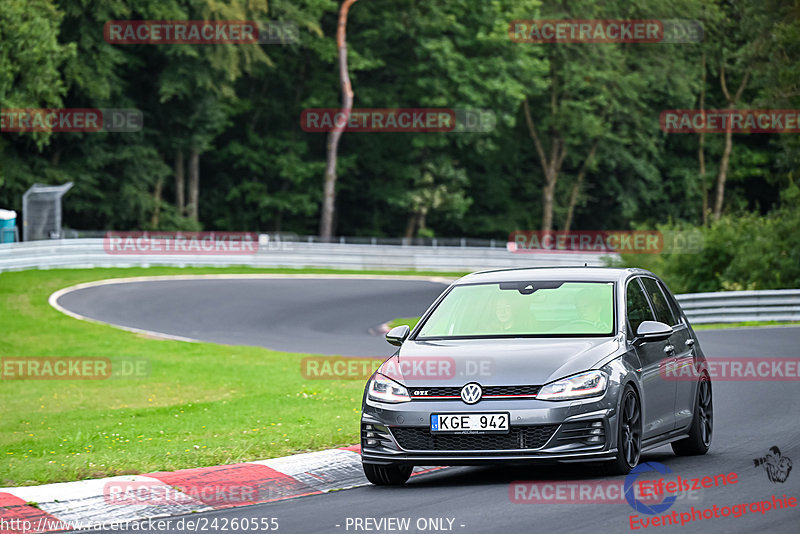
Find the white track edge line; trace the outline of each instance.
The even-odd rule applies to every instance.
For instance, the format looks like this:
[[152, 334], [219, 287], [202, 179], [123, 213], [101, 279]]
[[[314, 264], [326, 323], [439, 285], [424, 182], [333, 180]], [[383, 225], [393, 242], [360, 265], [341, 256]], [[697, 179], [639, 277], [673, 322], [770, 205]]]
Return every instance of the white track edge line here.
[[61, 289], [51, 294], [48, 300], [49, 305], [58, 311], [73, 318], [91, 323], [110, 326], [117, 329], [160, 339], [196, 343], [204, 342], [201, 340], [115, 324], [90, 318], [69, 310], [57, 303], [58, 299], [66, 294], [83, 289], [100, 286], [129, 283], [156, 281], [193, 280], [213, 279], [217, 280], [230, 279], [324, 279], [401, 280], [424, 281], [445, 284], [451, 284], [455, 279], [443, 277], [407, 276], [395, 275], [323, 274], [214, 274], [192, 275], [167, 275], [115, 278], [101, 280], [83, 283]]

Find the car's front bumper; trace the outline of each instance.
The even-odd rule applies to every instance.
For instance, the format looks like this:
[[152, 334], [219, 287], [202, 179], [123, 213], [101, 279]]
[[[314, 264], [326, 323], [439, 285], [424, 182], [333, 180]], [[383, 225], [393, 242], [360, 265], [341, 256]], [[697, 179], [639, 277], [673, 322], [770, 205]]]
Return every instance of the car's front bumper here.
[[[444, 465], [473, 465], [515, 462], [571, 462], [612, 460], [616, 454], [616, 412], [615, 395], [608, 391], [603, 397], [583, 400], [554, 402], [531, 399], [525, 400], [485, 400], [470, 406], [458, 401], [414, 401], [397, 404], [376, 403], [368, 400], [364, 405], [361, 422], [361, 448], [363, 462], [383, 464]], [[469, 412], [508, 412], [510, 416], [510, 434], [490, 434], [486, 435], [462, 434], [446, 436], [434, 435], [430, 432], [430, 414]]]

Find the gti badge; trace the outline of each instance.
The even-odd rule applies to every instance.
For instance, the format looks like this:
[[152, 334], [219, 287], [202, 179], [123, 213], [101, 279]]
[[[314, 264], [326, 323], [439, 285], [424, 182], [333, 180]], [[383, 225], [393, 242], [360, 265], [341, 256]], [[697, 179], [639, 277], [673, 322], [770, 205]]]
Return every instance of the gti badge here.
[[481, 399], [482, 395], [482, 390], [480, 385], [476, 383], [469, 383], [462, 387], [460, 394], [462, 400], [467, 404], [475, 404]]

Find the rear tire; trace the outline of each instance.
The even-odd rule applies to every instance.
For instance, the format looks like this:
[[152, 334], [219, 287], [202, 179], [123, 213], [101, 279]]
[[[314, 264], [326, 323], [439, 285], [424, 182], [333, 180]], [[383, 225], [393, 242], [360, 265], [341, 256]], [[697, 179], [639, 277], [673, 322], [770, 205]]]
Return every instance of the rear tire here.
[[363, 468], [365, 475], [369, 482], [376, 485], [403, 485], [409, 478], [414, 466], [398, 465], [382, 465], [367, 463], [362, 463]]
[[674, 453], [679, 456], [701, 455], [706, 454], [710, 446], [713, 433], [713, 400], [710, 380], [707, 375], [703, 375], [698, 385], [694, 414], [688, 437], [684, 439], [671, 444]]
[[618, 420], [617, 454], [613, 461], [604, 463], [604, 467], [607, 474], [616, 475], [627, 475], [638, 464], [641, 454], [642, 423], [641, 408], [638, 397], [631, 385], [626, 385], [623, 391]]

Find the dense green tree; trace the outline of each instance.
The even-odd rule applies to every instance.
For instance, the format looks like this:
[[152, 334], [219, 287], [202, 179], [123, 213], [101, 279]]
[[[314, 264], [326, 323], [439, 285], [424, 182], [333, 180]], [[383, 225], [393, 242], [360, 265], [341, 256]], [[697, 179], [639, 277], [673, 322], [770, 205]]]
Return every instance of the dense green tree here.
[[[31, 108], [60, 107], [67, 89], [62, 70], [66, 62], [75, 57], [75, 43], [61, 44], [58, 38], [62, 14], [50, 0], [3, 0], [0, 6], [0, 110]], [[0, 132], [0, 206], [19, 208], [22, 193], [36, 180], [36, 172], [31, 155], [37, 154], [48, 142], [53, 134], [47, 132]]]
[[[710, 211], [757, 218], [779, 209], [784, 215], [795, 209], [779, 197], [794, 184], [800, 151], [797, 135], [726, 134], [665, 134], [658, 126], [661, 110], [726, 107], [742, 85], [737, 107], [798, 108], [799, 1], [713, 0], [566, 2], [538, 0], [451, 1], [373, 0], [354, 4], [348, 19], [348, 58], [356, 108], [438, 108], [484, 110], [496, 118], [488, 131], [433, 133], [346, 133], [338, 149], [334, 234], [364, 236], [466, 236], [501, 239], [515, 229], [610, 229], [675, 224], [701, 224]], [[0, 104], [3, 108], [26, 107], [135, 108], [143, 112], [144, 129], [131, 133], [1, 133], [0, 141], [0, 206], [20, 209], [21, 195], [33, 182], [76, 183], [64, 201], [66, 225], [81, 229], [174, 229], [275, 230], [309, 234], [319, 231], [327, 134], [303, 131], [299, 117], [308, 108], [337, 108], [341, 101], [335, 34], [340, 0], [215, 1], [211, 0], [0, 0]], [[105, 21], [127, 19], [276, 20], [297, 25], [299, 42], [279, 45], [112, 45], [102, 37]], [[534, 44], [513, 42], [508, 29], [513, 19], [697, 19], [706, 29], [703, 43], [649, 44]], [[724, 179], [723, 203], [717, 201], [721, 175]]]

